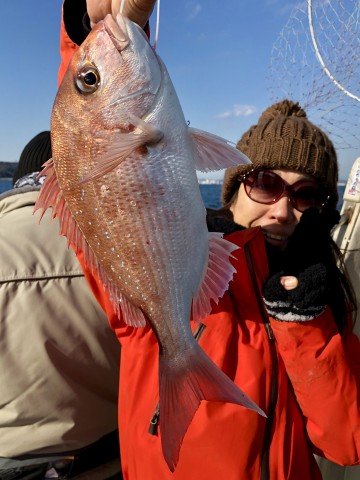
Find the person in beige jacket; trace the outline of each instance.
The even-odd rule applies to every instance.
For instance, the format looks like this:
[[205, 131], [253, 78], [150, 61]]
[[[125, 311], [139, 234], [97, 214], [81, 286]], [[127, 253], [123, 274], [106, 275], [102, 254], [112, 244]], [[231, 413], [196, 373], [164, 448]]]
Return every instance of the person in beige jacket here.
[[[50, 131], [36, 135], [24, 148], [14, 178], [15, 188], [0, 195], [0, 437], [0, 479], [13, 479], [70, 478], [79, 478], [85, 470], [89, 479], [121, 478], [117, 423], [117, 402], [120, 347], [115, 335], [92, 294], [72, 249], [67, 248], [66, 238], [59, 236], [57, 220], [39, 223], [39, 215], [32, 215], [40, 184], [36, 177], [42, 165], [51, 155]], [[97, 472], [93, 476], [89, 471]]]

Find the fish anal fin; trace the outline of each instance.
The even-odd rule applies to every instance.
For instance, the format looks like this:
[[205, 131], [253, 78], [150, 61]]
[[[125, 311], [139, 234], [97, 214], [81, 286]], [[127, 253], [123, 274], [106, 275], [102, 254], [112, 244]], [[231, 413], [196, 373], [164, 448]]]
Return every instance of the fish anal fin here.
[[146, 318], [141, 309], [135, 306], [128, 300], [126, 296], [121, 293], [119, 289], [114, 289], [114, 291], [110, 291], [110, 298], [111, 298], [117, 314], [120, 318], [120, 316], [127, 325], [139, 328], [145, 327], [146, 323]]
[[209, 255], [207, 269], [196, 296], [193, 300], [192, 307], [192, 320], [199, 321], [205, 317], [211, 312], [211, 300], [217, 303], [227, 289], [229, 284], [236, 270], [230, 260], [233, 251], [238, 250], [238, 246], [224, 239], [222, 233], [212, 232], [209, 235]]
[[87, 244], [83, 246], [88, 249], [83, 252], [84, 262], [85, 264], [90, 266], [99, 279], [111, 302], [114, 310], [118, 318], [123, 320], [127, 325], [138, 328], [146, 327], [146, 318], [142, 310], [131, 303], [123, 293], [108, 276], [105, 270], [98, 262], [90, 249]]
[[194, 145], [194, 159], [196, 171], [197, 170], [204, 172], [220, 170], [228, 167], [251, 163], [248, 157], [236, 148], [234, 144], [219, 136], [197, 129], [189, 127], [189, 133]]
[[266, 416], [264, 412], [245, 393], [241, 391], [227, 375], [215, 365], [200, 347], [196, 344], [190, 355], [183, 356], [183, 361], [181, 367], [175, 367], [160, 356], [160, 427], [162, 448], [164, 457], [169, 469], [173, 472], [178, 462], [182, 442], [188, 428], [202, 400], [233, 403], [252, 410], [261, 415]]
[[99, 144], [99, 156], [96, 160], [96, 165], [92, 170], [81, 179], [80, 184], [86, 183], [91, 180], [95, 180], [102, 177], [113, 170], [114, 170], [138, 148], [157, 143], [163, 138], [162, 132], [152, 125], [129, 113], [130, 120], [135, 129], [127, 133], [112, 133], [113, 141], [110, 141], [109, 138], [103, 138], [99, 135], [97, 140]]

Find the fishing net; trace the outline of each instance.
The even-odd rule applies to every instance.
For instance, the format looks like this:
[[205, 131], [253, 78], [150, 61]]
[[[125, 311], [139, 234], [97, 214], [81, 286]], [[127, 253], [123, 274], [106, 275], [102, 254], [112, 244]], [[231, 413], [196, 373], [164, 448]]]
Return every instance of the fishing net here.
[[270, 97], [273, 103], [286, 97], [299, 101], [307, 112], [310, 119], [326, 131], [331, 137], [337, 149], [360, 148], [359, 122], [360, 112], [360, 42], [359, 34], [360, 21], [360, 0], [306, 0], [295, 6], [286, 24], [272, 47], [270, 63], [266, 80]]

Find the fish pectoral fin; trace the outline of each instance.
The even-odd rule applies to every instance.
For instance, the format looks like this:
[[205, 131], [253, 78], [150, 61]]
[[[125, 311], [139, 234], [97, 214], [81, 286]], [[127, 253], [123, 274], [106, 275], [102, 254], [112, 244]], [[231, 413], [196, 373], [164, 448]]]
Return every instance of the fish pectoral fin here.
[[192, 320], [199, 321], [206, 317], [211, 311], [211, 300], [217, 303], [227, 289], [230, 282], [236, 270], [231, 263], [232, 252], [238, 249], [238, 246], [224, 239], [222, 233], [212, 232], [208, 234], [209, 236], [209, 255], [207, 269], [203, 280], [196, 295], [194, 296], [192, 306]]
[[243, 164], [247, 164], [251, 163], [248, 157], [235, 147], [235, 144], [232, 143], [223, 138], [207, 132], [189, 127], [189, 132], [190, 136], [193, 141], [195, 154], [194, 156], [195, 168], [200, 171], [205, 172], [224, 169], [233, 166], [237, 166]]
[[234, 383], [222, 370], [221, 371], [196, 343], [189, 351], [183, 355], [181, 363], [170, 362], [160, 355], [159, 371], [160, 379], [160, 428], [162, 449], [165, 460], [170, 470], [174, 471], [178, 461], [181, 445], [187, 430], [202, 400], [233, 403], [252, 410], [263, 416], [267, 417], [262, 409], [243, 392]]
[[113, 170], [114, 170], [138, 148], [158, 143], [163, 137], [163, 133], [158, 129], [136, 116], [129, 114], [129, 118], [135, 129], [128, 133], [113, 133], [113, 138], [111, 142], [109, 139], [100, 138], [99, 143], [103, 145], [100, 148], [101, 154], [97, 160], [96, 165], [92, 170], [81, 179], [80, 184], [86, 183], [91, 180], [95, 180], [102, 177]]

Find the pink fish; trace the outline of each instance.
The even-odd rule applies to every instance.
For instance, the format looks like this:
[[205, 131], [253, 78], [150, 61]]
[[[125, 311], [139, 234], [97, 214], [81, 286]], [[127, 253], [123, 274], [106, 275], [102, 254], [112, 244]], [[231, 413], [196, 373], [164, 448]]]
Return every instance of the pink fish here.
[[236, 247], [216, 233], [207, 233], [206, 214], [199, 190], [196, 170], [212, 170], [248, 162], [247, 158], [223, 139], [188, 127], [166, 68], [152, 48], [142, 30], [129, 20], [119, 15], [116, 22], [109, 16], [95, 27], [73, 57], [55, 100], [51, 120], [53, 156], [42, 173], [46, 178], [35, 209], [51, 207], [60, 224], [60, 233], [66, 236], [76, 251], [82, 250], [86, 263], [100, 278], [117, 312], [129, 326], [142, 327], [148, 321], [160, 345], [159, 374], [160, 430], [165, 460], [172, 472], [176, 466], [183, 437], [202, 399], [235, 403], [264, 414], [210, 359], [194, 340], [190, 327], [190, 316], [198, 320], [210, 313], [210, 299], [217, 301], [227, 288], [234, 272], [229, 258]]

